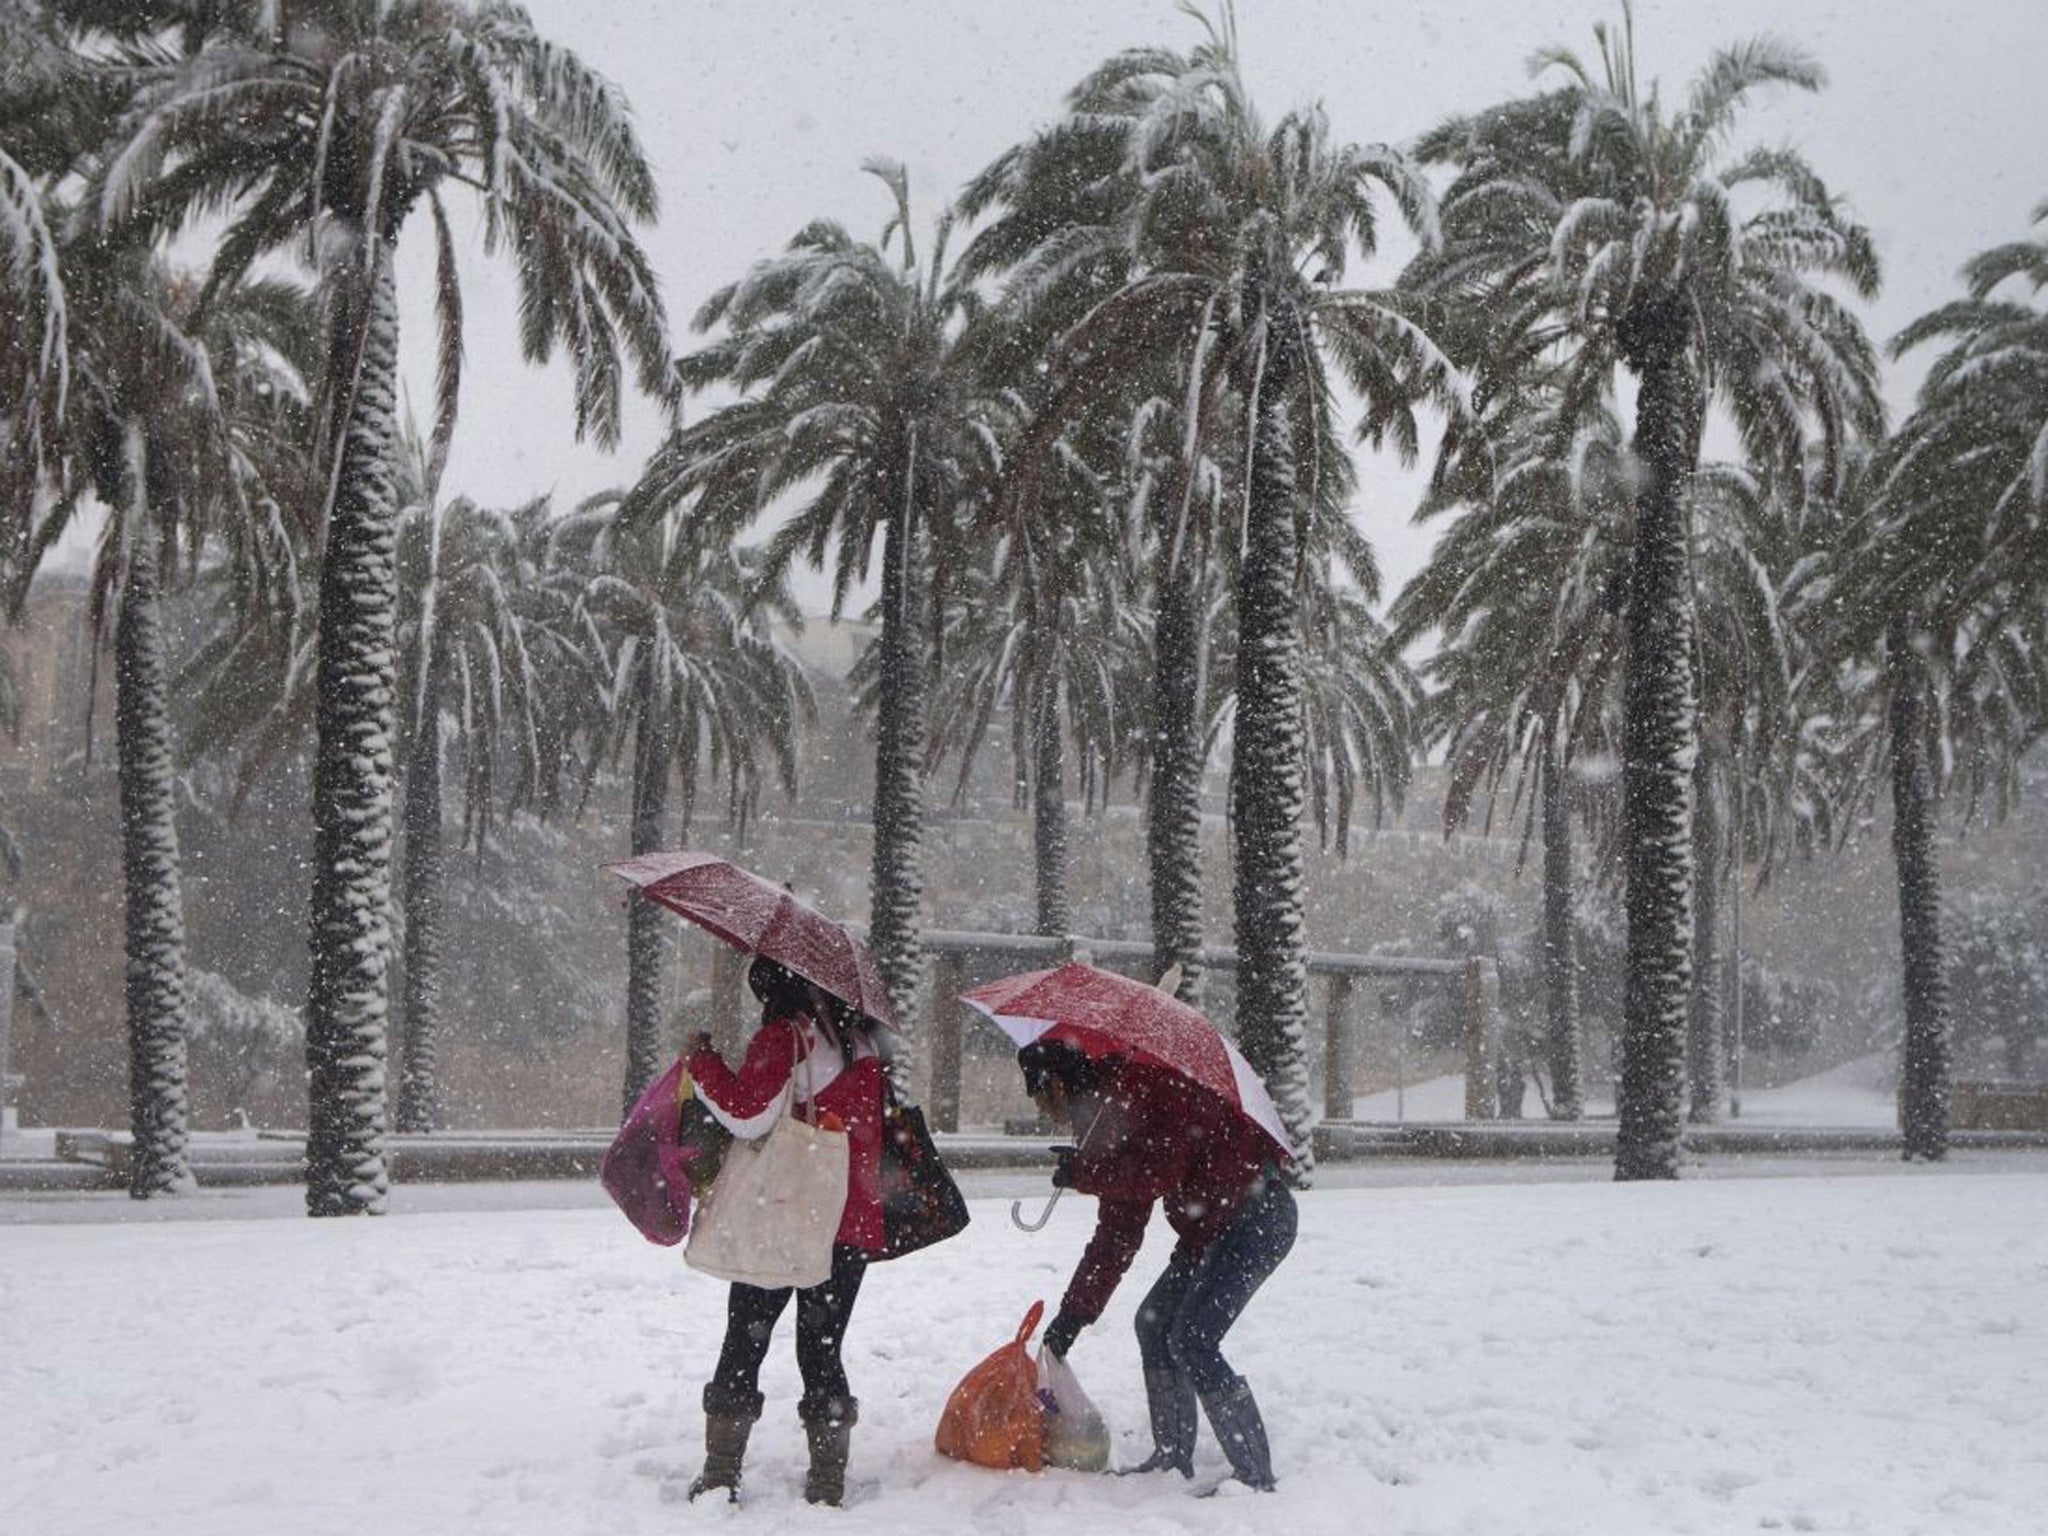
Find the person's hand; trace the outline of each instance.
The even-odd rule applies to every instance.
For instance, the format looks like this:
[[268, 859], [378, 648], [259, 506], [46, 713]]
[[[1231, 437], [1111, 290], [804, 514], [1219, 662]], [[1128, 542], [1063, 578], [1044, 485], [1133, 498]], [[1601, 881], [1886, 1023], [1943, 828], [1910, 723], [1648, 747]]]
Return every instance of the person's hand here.
[[1056, 1160], [1050, 1180], [1056, 1189], [1074, 1188], [1074, 1165], [1079, 1149], [1072, 1145], [1058, 1145], [1051, 1148]]
[[682, 1055], [686, 1062], [702, 1052], [712, 1048], [712, 1037], [709, 1032], [701, 1029], [690, 1032], [685, 1037], [682, 1044]]
[[1056, 1358], [1063, 1359], [1076, 1341], [1080, 1332], [1086, 1325], [1081, 1319], [1063, 1309], [1045, 1329], [1042, 1338], [1043, 1348]]

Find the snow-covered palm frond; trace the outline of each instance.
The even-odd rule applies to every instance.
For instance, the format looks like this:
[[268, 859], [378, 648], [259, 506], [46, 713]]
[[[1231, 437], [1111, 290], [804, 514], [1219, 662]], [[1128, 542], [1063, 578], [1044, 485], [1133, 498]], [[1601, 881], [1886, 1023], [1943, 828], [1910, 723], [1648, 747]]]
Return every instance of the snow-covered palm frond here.
[[1755, 38], [1718, 52], [1692, 86], [1687, 108], [1679, 117], [1680, 145], [1677, 153], [1681, 163], [1697, 163], [1701, 155], [1731, 126], [1747, 95], [1764, 85], [1784, 85], [1815, 92], [1825, 87], [1825, 71], [1801, 49], [1770, 38]]
[[0, 381], [9, 398], [27, 404], [44, 403], [52, 414], [62, 412], [70, 364], [67, 336], [68, 313], [57, 240], [45, 216], [42, 189], [20, 164], [0, 149], [0, 281], [4, 281], [5, 315], [0, 317], [0, 356], [14, 360], [21, 377]]

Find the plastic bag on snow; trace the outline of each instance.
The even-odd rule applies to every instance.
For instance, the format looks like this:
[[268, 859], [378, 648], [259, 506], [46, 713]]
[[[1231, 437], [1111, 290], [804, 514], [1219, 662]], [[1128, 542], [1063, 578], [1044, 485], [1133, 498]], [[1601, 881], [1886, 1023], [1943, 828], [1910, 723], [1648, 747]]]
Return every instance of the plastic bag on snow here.
[[1063, 1359], [1041, 1349], [1037, 1361], [1038, 1383], [1037, 1395], [1042, 1409], [1042, 1452], [1044, 1465], [1086, 1472], [1102, 1472], [1108, 1468], [1111, 1436], [1103, 1416], [1081, 1387], [1071, 1367]]
[[1026, 1345], [1043, 1315], [1043, 1301], [1032, 1304], [1014, 1338], [972, 1368], [954, 1390], [944, 1408], [935, 1437], [935, 1447], [941, 1454], [996, 1469], [1021, 1468], [1035, 1473], [1042, 1469], [1044, 1412], [1038, 1393], [1038, 1370]]

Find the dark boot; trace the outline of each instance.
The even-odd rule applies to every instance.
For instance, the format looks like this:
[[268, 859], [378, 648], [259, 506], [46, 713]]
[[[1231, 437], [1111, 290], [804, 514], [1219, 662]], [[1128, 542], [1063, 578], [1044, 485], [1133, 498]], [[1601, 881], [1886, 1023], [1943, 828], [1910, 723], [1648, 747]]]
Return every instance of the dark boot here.
[[758, 1392], [743, 1400], [726, 1399], [707, 1389], [705, 1394], [706, 1454], [703, 1469], [688, 1489], [688, 1498], [693, 1501], [706, 1492], [723, 1489], [730, 1502], [737, 1502], [745, 1453], [752, 1427], [761, 1415], [764, 1397]]
[[1145, 1371], [1144, 1378], [1154, 1449], [1140, 1464], [1120, 1470], [1130, 1475], [1172, 1469], [1180, 1472], [1185, 1479], [1193, 1477], [1193, 1452], [1197, 1429], [1197, 1398], [1193, 1386], [1179, 1370], [1170, 1367]]
[[809, 1453], [809, 1465], [804, 1485], [804, 1497], [808, 1503], [838, 1507], [843, 1503], [852, 1426], [858, 1421], [858, 1402], [849, 1397], [799, 1405], [799, 1412]]
[[1248, 1487], [1267, 1492], [1276, 1487], [1265, 1426], [1248, 1382], [1240, 1378], [1216, 1392], [1201, 1395], [1201, 1404], [1233, 1470], [1234, 1478]]

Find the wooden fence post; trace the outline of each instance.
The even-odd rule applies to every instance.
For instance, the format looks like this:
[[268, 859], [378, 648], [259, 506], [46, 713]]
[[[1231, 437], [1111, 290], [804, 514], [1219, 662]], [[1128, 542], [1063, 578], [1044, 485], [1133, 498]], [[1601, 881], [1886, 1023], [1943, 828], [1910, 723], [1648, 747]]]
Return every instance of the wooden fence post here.
[[1355, 1074], [1355, 1037], [1352, 1025], [1353, 978], [1346, 972], [1331, 972], [1327, 980], [1325, 1057], [1325, 1119], [1348, 1121], [1354, 1117]]
[[959, 1125], [961, 1086], [961, 1032], [959, 995], [962, 989], [962, 966], [958, 955], [943, 951], [936, 956], [933, 992], [928, 1012], [930, 1075], [927, 1106], [930, 1125], [936, 1131], [957, 1132]]
[[1497, 1032], [1498, 970], [1492, 961], [1474, 955], [1466, 960], [1464, 985], [1465, 1043], [1465, 1118], [1469, 1120], [1491, 1120], [1498, 1116], [1496, 1061], [1498, 1045]]
[[16, 1130], [16, 1110], [14, 1096], [20, 1080], [11, 1074], [10, 1059], [16, 959], [13, 924], [0, 922], [0, 1137]]

